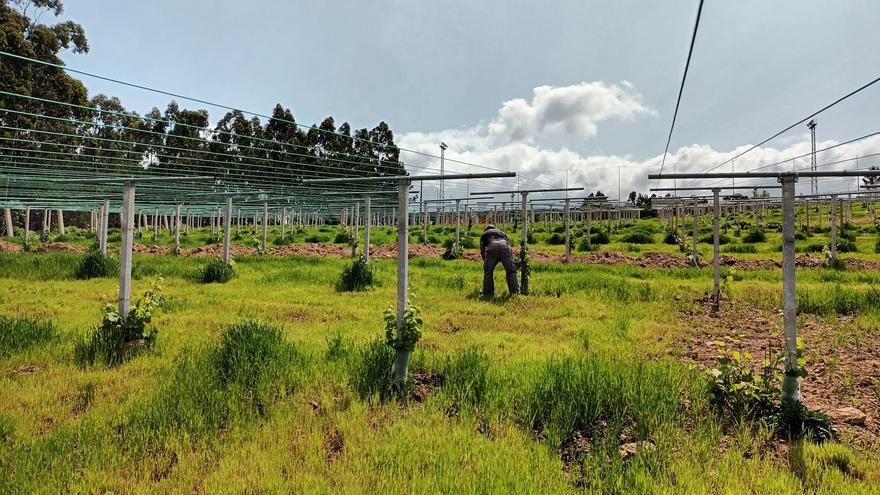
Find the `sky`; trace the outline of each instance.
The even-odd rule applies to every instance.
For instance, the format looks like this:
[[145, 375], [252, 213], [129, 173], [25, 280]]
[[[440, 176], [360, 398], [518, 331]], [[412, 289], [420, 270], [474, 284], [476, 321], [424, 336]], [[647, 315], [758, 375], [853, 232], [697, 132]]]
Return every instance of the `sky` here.
[[[277, 102], [291, 108], [298, 122], [311, 125], [330, 115], [357, 128], [388, 121], [401, 148], [437, 155], [440, 141], [447, 143], [447, 170], [463, 172], [487, 171], [452, 160], [521, 173], [520, 187], [581, 186], [613, 196], [659, 185], [646, 174], [658, 171], [675, 104], [697, 8], [697, 0], [445, 1], [396, 0], [352, 1], [178, 1], [122, 2], [110, 0], [65, 0], [65, 17], [83, 24], [92, 49], [86, 55], [66, 53], [62, 57], [70, 67], [266, 115]], [[879, 76], [880, 2], [873, 0], [822, 1], [818, 0], [706, 0], [665, 171], [704, 171]], [[880, 130], [880, 83], [818, 116], [817, 145], [820, 149]], [[802, 125], [733, 162], [733, 170], [745, 171], [810, 152], [808, 129]], [[127, 108], [141, 112], [167, 105], [170, 97], [83, 77], [91, 92], [119, 96]], [[817, 154], [819, 164], [856, 158], [860, 169], [880, 164], [880, 145], [878, 136]], [[447, 198], [487, 187], [518, 184], [511, 181], [447, 185]], [[411, 167], [439, 167], [439, 159], [404, 151], [400, 157]], [[857, 186], [855, 179], [822, 181], [822, 190], [846, 190]], [[207, 108], [215, 120], [226, 110], [179, 100], [185, 108]], [[794, 161], [796, 168], [809, 166], [808, 156]], [[792, 169], [791, 161], [766, 170]], [[810, 186], [803, 180], [797, 192], [807, 192]], [[855, 160], [834, 167], [855, 168]]]

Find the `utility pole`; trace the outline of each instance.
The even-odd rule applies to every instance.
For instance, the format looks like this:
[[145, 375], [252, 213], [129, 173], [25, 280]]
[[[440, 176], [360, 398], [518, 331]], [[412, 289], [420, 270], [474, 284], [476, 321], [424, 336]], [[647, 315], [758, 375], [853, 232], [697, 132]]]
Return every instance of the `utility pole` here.
[[[811, 136], [811, 166], [810, 170], [813, 172], [817, 172], [816, 151], [816, 137], [815, 130], [817, 123], [814, 118], [807, 123], [807, 127], [809, 128]], [[814, 195], [818, 194], [818, 177], [811, 177], [811, 194]]]
[[[441, 223], [442, 225], [445, 215], [445, 210], [443, 202], [445, 199], [445, 180], [440, 179], [440, 211]], [[445, 142], [441, 142], [439, 146], [440, 148], [440, 162], [441, 176], [445, 174], [445, 151], [448, 147]]]

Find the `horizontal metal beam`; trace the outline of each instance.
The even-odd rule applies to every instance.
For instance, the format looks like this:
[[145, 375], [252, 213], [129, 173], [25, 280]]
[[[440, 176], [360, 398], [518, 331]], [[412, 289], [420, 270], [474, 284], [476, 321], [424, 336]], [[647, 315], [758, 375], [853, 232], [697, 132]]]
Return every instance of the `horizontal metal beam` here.
[[510, 194], [531, 193], [548, 192], [580, 191], [585, 189], [584, 187], [577, 187], [573, 188], [555, 188], [541, 189], [519, 190], [496, 191], [480, 192], [471, 192], [470, 196], [482, 196], [489, 195]]
[[763, 178], [800, 177], [848, 177], [871, 176], [880, 176], [880, 170], [859, 170], [855, 171], [827, 171], [779, 172], [763, 172], [699, 173], [648, 174], [649, 180], [670, 179], [730, 179]]
[[399, 181], [423, 181], [446, 180], [480, 179], [493, 178], [509, 178], [516, 177], [516, 172], [501, 172], [497, 173], [454, 174], [440, 175], [406, 176], [408, 175], [390, 176], [351, 177], [345, 178], [311, 179], [303, 179], [303, 184], [318, 184], [351, 183], [386, 182]]
[[214, 180], [213, 176], [178, 176], [174, 177], [156, 176], [126, 177], [115, 177], [111, 176], [110, 177], [83, 179], [55, 179], [51, 182], [66, 183], [97, 184], [110, 183], [131, 183], [154, 182], [172, 182], [195, 181], [201, 181]]
[[672, 192], [677, 191], [699, 191], [719, 189], [720, 190], [742, 190], [765, 189], [781, 189], [781, 185], [771, 185], [769, 186], [716, 186], [694, 187], [682, 187], [660, 188], [650, 188], [649, 191], [668, 191]]

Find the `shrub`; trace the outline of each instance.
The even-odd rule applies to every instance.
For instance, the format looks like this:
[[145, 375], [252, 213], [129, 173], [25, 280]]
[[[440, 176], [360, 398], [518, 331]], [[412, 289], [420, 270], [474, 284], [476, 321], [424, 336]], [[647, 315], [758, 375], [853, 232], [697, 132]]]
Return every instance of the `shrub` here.
[[304, 238], [304, 241], [308, 243], [326, 243], [330, 238], [326, 236], [318, 234], [312, 234]]
[[344, 229], [336, 234], [334, 239], [334, 243], [338, 244], [342, 244], [351, 245], [354, 240], [354, 236], [352, 232], [347, 229]]
[[201, 270], [199, 278], [202, 283], [227, 283], [234, 275], [234, 269], [231, 263], [227, 263], [223, 260], [219, 258], [211, 258]]
[[743, 239], [743, 242], [748, 243], [758, 243], [766, 241], [766, 235], [762, 229], [756, 227], [751, 229], [748, 233]]
[[485, 353], [474, 347], [470, 347], [454, 356], [447, 357], [442, 367], [444, 379], [444, 389], [453, 399], [458, 404], [467, 404], [476, 405], [481, 403], [484, 399], [487, 387], [487, 377], [489, 365], [489, 359]]
[[112, 304], [105, 305], [102, 325], [94, 329], [90, 335], [77, 341], [74, 348], [74, 357], [77, 364], [82, 367], [100, 362], [108, 366], [117, 365], [141, 351], [150, 348], [155, 341], [157, 332], [155, 328], [146, 329], [155, 313], [165, 303], [161, 291], [161, 278], [157, 278], [148, 291], [130, 309], [127, 317], [123, 319]]
[[812, 253], [822, 253], [825, 249], [825, 244], [821, 243], [811, 243], [805, 247], [805, 252]]
[[90, 250], [83, 258], [77, 268], [76, 273], [76, 278], [83, 279], [99, 278], [110, 277], [118, 275], [119, 269], [119, 261], [114, 257], [103, 253], [99, 250]]
[[577, 251], [597, 251], [599, 248], [599, 246], [595, 244], [589, 244], [586, 238], [582, 238], [579, 242], [577, 246]]
[[[714, 239], [712, 234], [708, 234], [699, 238], [699, 242], [709, 244], [714, 244]], [[730, 238], [727, 234], [719, 233], [719, 245], [724, 245], [730, 243]]]
[[282, 246], [289, 245], [294, 243], [294, 235], [291, 233], [289, 233], [284, 236], [278, 236], [272, 241], [277, 246]]
[[547, 244], [554, 245], [561, 245], [565, 244], [565, 238], [564, 234], [557, 233], [553, 233], [547, 240]]
[[43, 321], [28, 319], [14, 319], [3, 316], [0, 316], [0, 357], [5, 357], [17, 352], [51, 340], [55, 338], [57, 334], [57, 330], [53, 323], [47, 321]]
[[664, 237], [663, 242], [664, 244], [671, 245], [675, 245], [679, 243], [678, 240], [677, 236], [672, 232], [667, 232]]
[[477, 246], [477, 242], [474, 237], [469, 231], [465, 231], [461, 238], [460, 243], [462, 247], [468, 249], [472, 249]]
[[610, 237], [607, 231], [603, 230], [599, 230], [599, 231], [591, 236], [591, 244], [610, 244]]
[[372, 287], [374, 283], [374, 273], [371, 265], [363, 257], [359, 257], [349, 265], [345, 267], [337, 284], [337, 290], [342, 291], [361, 291]]
[[737, 253], [741, 254], [746, 253], [755, 253], [758, 251], [754, 245], [744, 245], [739, 244], [727, 246], [724, 250], [724, 252], [731, 253]]
[[838, 239], [837, 246], [837, 251], [841, 253], [850, 253], [857, 252], [857, 248], [855, 243], [853, 240], [846, 238]]
[[447, 246], [446, 251], [442, 254], [442, 258], [446, 260], [450, 260], [461, 259], [463, 255], [463, 250], [461, 246], [455, 246], [453, 242]]
[[653, 235], [648, 232], [637, 230], [625, 234], [622, 238], [622, 241], [626, 243], [635, 244], [648, 244], [653, 243]]

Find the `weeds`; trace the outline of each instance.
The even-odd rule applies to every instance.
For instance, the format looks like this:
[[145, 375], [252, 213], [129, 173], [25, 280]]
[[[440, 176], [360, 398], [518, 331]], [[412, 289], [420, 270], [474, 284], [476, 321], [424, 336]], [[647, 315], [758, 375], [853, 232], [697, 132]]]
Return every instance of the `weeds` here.
[[362, 346], [358, 351], [351, 370], [350, 383], [353, 389], [362, 400], [372, 400], [377, 397], [383, 401], [390, 397], [394, 390], [394, 382], [391, 371], [395, 355], [394, 349], [388, 346], [384, 339], [375, 339]]
[[118, 275], [119, 269], [119, 262], [115, 257], [105, 254], [98, 250], [90, 250], [83, 258], [76, 270], [76, 278], [80, 279], [103, 278], [110, 277]]
[[712, 403], [717, 410], [731, 416], [735, 419], [750, 419], [767, 415], [774, 411], [774, 401], [778, 393], [778, 384], [782, 378], [777, 368], [782, 361], [782, 356], [772, 361], [768, 354], [763, 363], [760, 373], [754, 373], [751, 368], [753, 358], [750, 353], [729, 349], [728, 344], [738, 344], [739, 340], [728, 337], [724, 340], [716, 340], [712, 343], [718, 351], [716, 368], [706, 370], [709, 377], [709, 393]]
[[202, 268], [199, 277], [200, 281], [205, 284], [212, 283], [225, 283], [232, 279], [234, 275], [234, 268], [232, 263], [227, 263], [223, 260], [219, 258], [211, 258]]
[[121, 432], [128, 447], [137, 451], [156, 449], [171, 436], [182, 434], [193, 441], [246, 422], [255, 417], [265, 417], [270, 406], [290, 393], [299, 381], [299, 373], [305, 363], [295, 347], [283, 340], [280, 329], [257, 321], [246, 321], [229, 327], [221, 334], [219, 346], [199, 352], [184, 353], [175, 366], [165, 387], [145, 401], [136, 405]]
[[93, 330], [90, 335], [77, 341], [74, 348], [74, 359], [79, 366], [85, 367], [99, 362], [108, 366], [116, 365], [144, 350], [149, 349], [154, 344], [157, 333], [156, 328], [146, 329], [155, 313], [165, 303], [161, 293], [161, 278], [158, 278], [140, 300], [131, 307], [127, 317], [123, 318], [112, 304], [105, 305], [102, 324]]
[[551, 361], [531, 377], [531, 384], [519, 399], [518, 417], [525, 427], [532, 429], [542, 429], [551, 445], [558, 445], [575, 430], [598, 436], [618, 437], [624, 425], [631, 429], [638, 439], [644, 439], [662, 425], [672, 423], [679, 415], [683, 376], [674, 371], [668, 362], [649, 363], [624, 361], [592, 356], [588, 357], [575, 357]]
[[57, 337], [58, 331], [52, 322], [29, 319], [14, 319], [3, 316], [0, 316], [0, 357], [5, 357], [21, 351], [52, 340]]
[[459, 405], [478, 405], [482, 403], [487, 391], [487, 377], [489, 366], [489, 358], [485, 353], [474, 347], [470, 347], [453, 356], [447, 357], [442, 367], [442, 372], [445, 381], [443, 387], [447, 394]]

